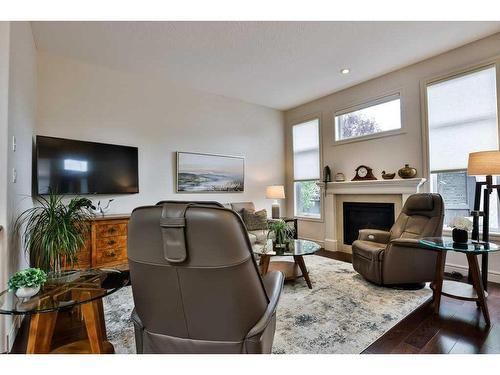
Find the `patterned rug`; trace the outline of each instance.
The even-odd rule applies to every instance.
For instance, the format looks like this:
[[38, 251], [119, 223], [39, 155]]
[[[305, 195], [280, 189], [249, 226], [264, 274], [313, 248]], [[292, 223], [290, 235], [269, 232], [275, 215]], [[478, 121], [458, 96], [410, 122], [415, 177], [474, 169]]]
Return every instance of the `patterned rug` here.
[[[430, 297], [432, 292], [428, 287], [415, 291], [401, 290], [379, 287], [366, 281], [354, 271], [351, 264], [317, 256], [309, 256], [305, 258], [313, 285], [313, 290], [308, 289], [304, 281], [300, 279], [292, 283], [286, 283], [279, 305], [277, 315], [277, 325], [273, 348], [273, 353], [280, 354], [302, 353], [307, 354], [325, 353], [348, 354], [356, 354], [361, 352]], [[104, 299], [104, 304], [108, 337], [115, 347], [116, 353], [135, 353], [135, 344], [132, 324], [129, 317], [133, 306], [131, 287], [127, 287]]]

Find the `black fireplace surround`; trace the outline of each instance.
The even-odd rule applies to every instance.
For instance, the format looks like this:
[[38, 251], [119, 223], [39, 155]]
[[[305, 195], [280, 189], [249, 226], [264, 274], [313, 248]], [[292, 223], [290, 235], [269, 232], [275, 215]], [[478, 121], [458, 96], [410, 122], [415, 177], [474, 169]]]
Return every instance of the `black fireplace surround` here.
[[394, 208], [394, 203], [388, 203], [354, 202], [343, 202], [343, 243], [350, 246], [354, 241], [358, 239], [359, 229], [371, 229], [390, 230], [395, 221]]

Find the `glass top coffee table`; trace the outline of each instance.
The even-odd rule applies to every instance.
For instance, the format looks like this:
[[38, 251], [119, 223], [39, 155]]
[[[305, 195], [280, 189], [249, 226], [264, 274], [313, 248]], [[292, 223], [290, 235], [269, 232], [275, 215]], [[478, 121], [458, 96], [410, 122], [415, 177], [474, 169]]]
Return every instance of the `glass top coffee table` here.
[[[322, 247], [313, 241], [297, 239], [291, 241], [284, 247], [275, 246], [272, 240], [267, 240], [265, 244], [257, 245], [253, 246], [253, 252], [261, 257], [259, 263], [262, 276], [263, 276], [270, 270], [279, 270], [285, 274], [285, 280], [294, 280], [303, 276], [308, 286], [312, 290], [312, 285], [305, 262], [303, 257], [307, 255], [313, 255]], [[270, 262], [271, 258], [276, 256], [283, 257], [293, 257], [293, 261], [276, 261]]]
[[[453, 242], [452, 238], [446, 237], [432, 237], [419, 240], [420, 245], [426, 248], [437, 252], [437, 257], [435, 279], [431, 285], [433, 290], [434, 308], [435, 312], [439, 314], [441, 295], [466, 301], [475, 301], [481, 309], [487, 326], [490, 326], [490, 318], [486, 300], [487, 294], [484, 289], [477, 257], [479, 255], [500, 251], [500, 247], [494, 243], [474, 242], [470, 241], [463, 244]], [[472, 285], [466, 283], [454, 281], [444, 280], [444, 275], [446, 256], [447, 251], [453, 251], [463, 253], [466, 255], [468, 261], [470, 278], [472, 279]]]
[[[31, 315], [27, 350], [27, 354], [42, 353], [114, 353], [114, 348], [107, 340], [102, 302], [103, 297], [111, 294], [128, 284], [129, 278], [128, 274], [114, 269], [90, 269], [65, 272], [57, 278], [49, 278], [38, 294], [30, 298], [18, 298], [14, 291], [6, 290], [0, 294], [0, 314], [11, 315]], [[58, 312], [71, 309], [81, 304], [81, 311], [86, 328], [88, 339], [74, 342], [52, 350], [51, 344]]]

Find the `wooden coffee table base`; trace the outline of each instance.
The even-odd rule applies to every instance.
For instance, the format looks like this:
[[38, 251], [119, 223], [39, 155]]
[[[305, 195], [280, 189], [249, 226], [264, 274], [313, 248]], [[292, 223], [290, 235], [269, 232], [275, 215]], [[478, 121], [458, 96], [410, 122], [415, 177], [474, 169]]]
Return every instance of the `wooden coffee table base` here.
[[103, 300], [99, 299], [81, 305], [81, 310], [87, 333], [88, 340], [81, 340], [57, 348], [50, 352], [50, 350], [58, 313], [54, 312], [41, 313], [32, 315], [30, 325], [29, 335], [26, 354], [45, 354], [49, 353], [58, 354], [66, 353], [67, 354], [110, 354], [114, 353], [113, 345], [107, 340], [102, 301]]
[[444, 280], [444, 270], [445, 266], [446, 252], [438, 252], [436, 267], [436, 274], [434, 282], [430, 284], [433, 291], [434, 309], [435, 313], [439, 315], [441, 296], [467, 301], [475, 302], [481, 310], [487, 326], [491, 325], [488, 307], [486, 300], [487, 294], [483, 287], [477, 256], [474, 254], [466, 254], [469, 266], [469, 270], [472, 278], [472, 285], [453, 281]]
[[303, 256], [293, 256], [294, 260], [292, 261], [278, 261], [270, 262], [271, 256], [267, 255], [261, 255], [259, 266], [260, 266], [262, 276], [266, 275], [270, 270], [275, 271], [281, 271], [285, 276], [285, 281], [295, 280], [299, 278], [304, 277], [305, 280], [309, 289], [312, 289], [312, 284], [304, 261]]

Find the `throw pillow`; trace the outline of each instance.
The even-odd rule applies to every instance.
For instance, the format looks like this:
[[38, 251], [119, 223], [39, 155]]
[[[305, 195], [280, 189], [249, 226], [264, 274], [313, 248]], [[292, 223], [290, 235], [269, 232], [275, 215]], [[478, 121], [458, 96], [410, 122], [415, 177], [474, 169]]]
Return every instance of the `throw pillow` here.
[[267, 229], [267, 210], [263, 209], [259, 211], [255, 211], [246, 209], [242, 209], [243, 219], [248, 231], [257, 230], [262, 230]]

